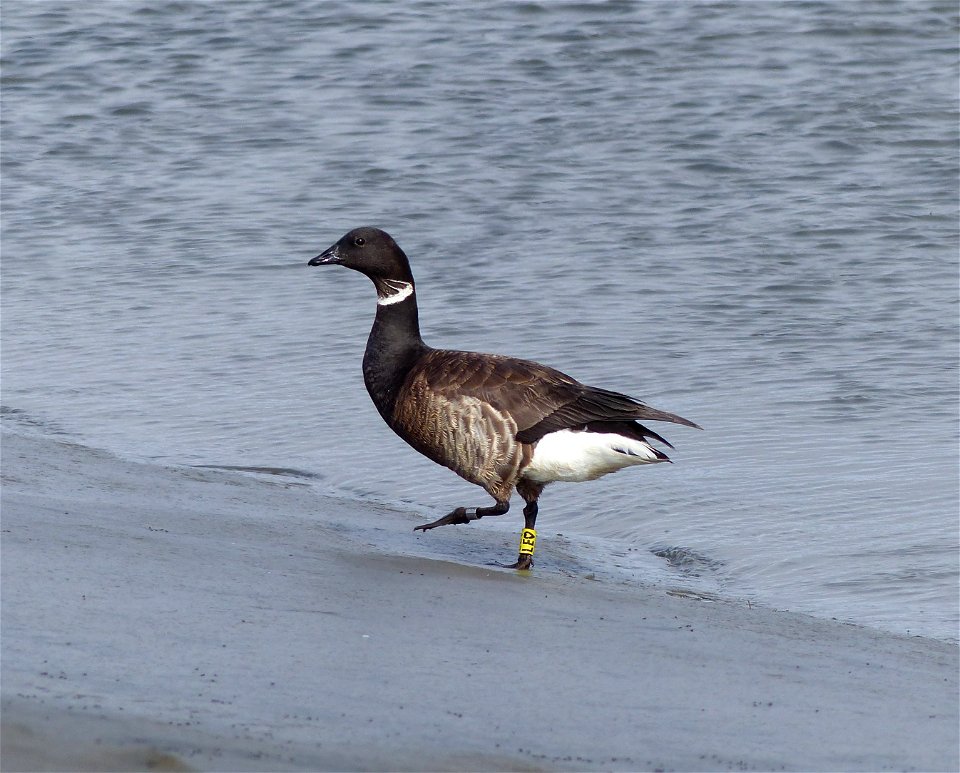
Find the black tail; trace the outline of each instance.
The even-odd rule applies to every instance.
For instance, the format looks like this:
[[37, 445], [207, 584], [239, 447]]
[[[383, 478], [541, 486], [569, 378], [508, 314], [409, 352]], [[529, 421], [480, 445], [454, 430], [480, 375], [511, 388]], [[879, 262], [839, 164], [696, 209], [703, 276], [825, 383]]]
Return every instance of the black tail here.
[[654, 431], [636, 421], [620, 421], [612, 422], [596, 421], [585, 424], [583, 428], [588, 431], [602, 433], [612, 433], [643, 442], [650, 438], [656, 440], [671, 448], [675, 448], [669, 441]]
[[[519, 432], [516, 437], [521, 442], [531, 443], [554, 431], [579, 427], [596, 421], [603, 422], [618, 422], [639, 420], [672, 422], [694, 428], [701, 429], [697, 424], [680, 416], [653, 408], [640, 401], [619, 393], [592, 387], [583, 387], [582, 392], [573, 400], [562, 406], [533, 426]], [[650, 437], [660, 437], [651, 432]]]

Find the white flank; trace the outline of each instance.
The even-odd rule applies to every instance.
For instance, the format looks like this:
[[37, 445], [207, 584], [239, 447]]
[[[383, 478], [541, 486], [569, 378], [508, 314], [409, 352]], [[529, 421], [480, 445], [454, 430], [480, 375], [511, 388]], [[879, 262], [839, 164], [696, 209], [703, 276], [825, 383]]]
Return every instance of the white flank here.
[[410, 296], [413, 292], [413, 284], [398, 280], [384, 280], [383, 284], [393, 291], [391, 294], [379, 297], [377, 301], [378, 305], [391, 305], [402, 301]]
[[545, 435], [536, 445], [533, 458], [528, 466], [523, 469], [522, 476], [539, 483], [546, 483], [558, 481], [575, 482], [591, 480], [632, 465], [660, 462], [664, 460], [657, 457], [652, 447], [648, 443], [611, 433], [599, 433], [584, 431], [561, 430]]

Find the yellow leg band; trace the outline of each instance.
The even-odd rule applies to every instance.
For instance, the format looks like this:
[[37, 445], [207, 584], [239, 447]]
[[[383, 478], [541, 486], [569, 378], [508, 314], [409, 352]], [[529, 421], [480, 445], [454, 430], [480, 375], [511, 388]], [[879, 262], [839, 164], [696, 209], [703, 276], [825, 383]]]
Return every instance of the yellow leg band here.
[[536, 530], [529, 528], [524, 528], [521, 533], [521, 537], [519, 549], [519, 555], [533, 555], [535, 549], [536, 537]]

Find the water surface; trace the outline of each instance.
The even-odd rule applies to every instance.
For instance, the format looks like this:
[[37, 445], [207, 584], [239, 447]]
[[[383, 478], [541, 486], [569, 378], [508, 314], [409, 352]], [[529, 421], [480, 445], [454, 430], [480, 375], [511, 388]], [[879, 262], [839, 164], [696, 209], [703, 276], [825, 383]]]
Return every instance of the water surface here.
[[[383, 426], [363, 389], [359, 363], [374, 308], [373, 289], [359, 274], [306, 268], [306, 261], [354, 225], [373, 224], [389, 229], [412, 258], [428, 343], [535, 358], [590, 383], [624, 391], [703, 424], [705, 432], [657, 426], [676, 445], [675, 464], [628, 471], [589, 484], [552, 486], [541, 499], [541, 532], [574, 532], [609, 541], [611, 563], [637, 551], [671, 557], [723, 593], [896, 631], [957, 638], [957, 425], [957, 11], [955, 3], [452, 3], [314, 3], [292, 0], [277, 3], [89, 2], [4, 3], [2, 112], [3, 400], [8, 414], [130, 456], [182, 463], [292, 468], [317, 474], [317, 488], [415, 510], [430, 521], [457, 505], [485, 505], [486, 495], [409, 450]], [[513, 512], [492, 528], [519, 527]]]

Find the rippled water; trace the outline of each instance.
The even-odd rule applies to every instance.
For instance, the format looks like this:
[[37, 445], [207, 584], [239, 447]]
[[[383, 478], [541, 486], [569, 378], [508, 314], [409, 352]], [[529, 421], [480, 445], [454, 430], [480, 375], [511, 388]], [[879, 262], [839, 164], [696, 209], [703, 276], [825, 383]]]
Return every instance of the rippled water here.
[[417, 510], [429, 520], [457, 505], [485, 504], [485, 495], [408, 449], [384, 427], [364, 392], [359, 365], [374, 306], [373, 288], [359, 274], [306, 268], [305, 261], [353, 226], [374, 223], [392, 232], [414, 261], [425, 338], [433, 345], [507, 353], [541, 360], [585, 381], [630, 393], [703, 424], [705, 432], [658, 426], [677, 446], [675, 464], [625, 472], [588, 484], [550, 487], [541, 501], [541, 527], [611, 539], [611, 562], [627, 548], [651, 551], [681, 570], [691, 560], [723, 593], [896, 630], [956, 639], [958, 622], [957, 293], [958, 259], [957, 12], [956, 3], [589, 3], [315, 3], [16, 2], [3, 4], [2, 113], [3, 402], [9, 412], [125, 454], [174, 462], [292, 467], [320, 473], [321, 487]]

